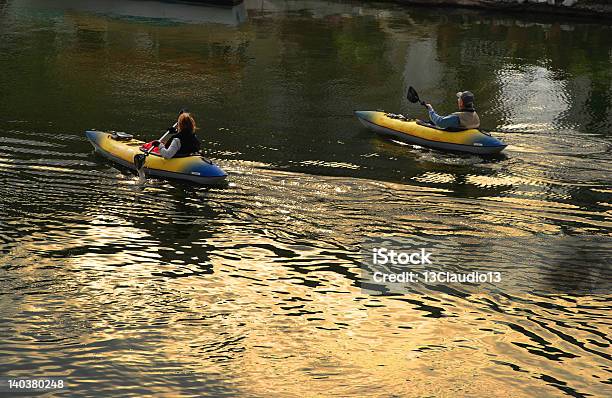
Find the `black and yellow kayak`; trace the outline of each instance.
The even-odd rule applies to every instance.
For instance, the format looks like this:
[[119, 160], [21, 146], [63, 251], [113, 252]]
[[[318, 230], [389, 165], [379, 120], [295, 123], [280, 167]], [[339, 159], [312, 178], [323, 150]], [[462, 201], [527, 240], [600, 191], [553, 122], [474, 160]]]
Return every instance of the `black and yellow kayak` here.
[[[146, 158], [143, 169], [145, 174], [159, 177], [185, 180], [200, 184], [217, 184], [226, 179], [227, 173], [211, 161], [201, 156], [189, 156], [166, 159], [152, 151]], [[85, 132], [87, 138], [98, 152], [109, 159], [131, 169], [136, 170], [134, 162], [134, 156], [145, 152], [142, 148], [144, 142], [134, 139], [130, 134], [111, 132], [106, 132], [90, 130]]]
[[489, 134], [477, 129], [472, 129], [457, 131], [451, 131], [437, 128], [428, 123], [413, 119], [408, 119], [401, 115], [397, 115], [380, 111], [355, 111], [355, 115], [363, 125], [381, 135], [404, 142], [446, 151], [471, 153], [483, 155], [492, 155], [501, 152], [507, 145]]

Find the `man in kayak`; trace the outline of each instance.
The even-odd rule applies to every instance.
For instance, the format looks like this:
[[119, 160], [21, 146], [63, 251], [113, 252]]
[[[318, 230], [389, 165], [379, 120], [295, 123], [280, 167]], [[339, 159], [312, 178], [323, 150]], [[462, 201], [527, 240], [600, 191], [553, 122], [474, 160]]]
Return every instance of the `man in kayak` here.
[[444, 129], [448, 128], [465, 129], [474, 129], [480, 127], [480, 122], [479, 117], [474, 107], [474, 95], [469, 91], [457, 92], [459, 112], [455, 112], [447, 116], [441, 116], [436, 113], [431, 104], [425, 104], [429, 111], [429, 116], [432, 122], [438, 127]]
[[184, 112], [179, 115], [176, 127], [171, 127], [169, 130], [171, 134], [170, 137], [165, 144], [158, 141], [152, 141], [152, 147], [159, 147], [159, 154], [166, 159], [187, 156], [200, 151], [201, 145], [200, 141], [195, 134], [196, 126], [194, 118], [188, 112]]

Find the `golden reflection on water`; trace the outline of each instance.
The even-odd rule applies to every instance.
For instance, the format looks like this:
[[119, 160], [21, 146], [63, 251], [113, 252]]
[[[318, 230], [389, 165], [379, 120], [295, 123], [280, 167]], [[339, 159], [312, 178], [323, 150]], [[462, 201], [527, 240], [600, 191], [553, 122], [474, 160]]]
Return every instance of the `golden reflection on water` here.
[[[497, 89], [479, 88], [484, 97], [498, 89], [488, 117], [509, 129], [540, 131], [499, 134], [510, 143], [506, 157], [493, 160], [448, 154], [392, 143], [366, 134], [343, 116], [355, 103], [384, 105], [416, 113], [393, 97], [393, 88], [376, 77], [418, 82], [425, 92], [443, 104], [448, 86], [462, 83], [455, 66], [457, 44], [487, 44], [487, 55], [503, 49], [498, 43], [522, 43], [510, 35], [459, 43], [451, 23], [430, 22], [402, 13], [329, 3], [327, 12], [290, 21], [254, 10], [254, 23], [241, 27], [137, 22], [78, 12], [64, 13], [49, 54], [47, 43], [24, 32], [32, 26], [54, 31], [46, 17], [39, 22], [15, 18], [23, 39], [12, 37], [8, 53], [24, 66], [39, 53], [45, 54], [42, 63], [66, 91], [38, 82], [62, 107], [40, 117], [43, 129], [31, 121], [2, 128], [0, 170], [9, 189], [0, 195], [5, 217], [0, 222], [0, 284], [2, 288], [0, 348], [12, 375], [29, 376], [35, 371], [70, 377], [76, 394], [94, 390], [101, 395], [176, 396], [219, 390], [231, 396], [552, 396], [564, 394], [606, 396], [609, 377], [609, 296], [474, 294], [463, 297], [431, 290], [392, 297], [372, 297], [359, 290], [358, 246], [368, 237], [398, 235], [434, 240], [443, 237], [500, 237], [495, 249], [513, 255], [503, 238], [587, 234], [609, 235], [612, 224], [606, 176], [608, 168], [606, 137], [589, 137], [568, 122], [569, 88], [551, 66], [508, 66], [507, 58], [489, 63], [500, 66], [481, 80]], [[61, 119], [67, 105], [80, 110], [85, 120], [141, 130], [160, 124], [160, 103], [181, 102], [188, 91], [206, 109], [216, 109], [219, 127], [207, 145], [232, 176], [227, 188], [212, 191], [148, 179], [143, 184], [94, 156], [81, 134], [82, 123]], [[30, 108], [28, 99], [44, 97], [39, 91], [14, 99], [14, 108]], [[294, 130], [302, 124], [322, 135], [301, 137]], [[350, 75], [327, 75], [330, 59]], [[338, 46], [323, 54], [317, 36]], [[198, 88], [168, 83], [169, 74]], [[278, 132], [268, 128], [289, 121], [291, 128]], [[313, 94], [304, 88], [318, 85], [326, 88]], [[525, 30], [510, 23], [513, 33], [525, 34]], [[302, 38], [303, 23], [314, 30]], [[291, 108], [293, 98], [310, 98]], [[330, 19], [339, 8], [348, 15]], [[80, 109], [83, 103], [91, 103], [90, 113]], [[380, 63], [362, 62], [367, 58], [381, 59]], [[286, 171], [295, 166], [308, 173]], [[304, 63], [314, 69], [303, 75]], [[102, 103], [86, 101], [100, 95]], [[256, 118], [265, 122], [250, 129]], [[271, 74], [277, 84], [265, 84]], [[221, 109], [240, 109], [240, 115]]]
[[[38, 315], [15, 327], [12, 336], [35, 336], [20, 349], [38, 350], [60, 337], [70, 344], [61, 350], [83, 366], [103, 372], [90, 379], [76, 373], [72, 380], [82, 386], [92, 383], [112, 383], [127, 377], [146, 384], [148, 392], [168, 396], [193, 393], [219, 378], [230, 384], [236, 393], [253, 396], [477, 396], [486, 391], [487, 396], [558, 396], [560, 383], [542, 382], [543, 375], [549, 380], [571, 381], [572, 388], [597, 395], [603, 389], [591, 378], [605, 379], [606, 360], [598, 355], [584, 355], [581, 348], [598, 351], [604, 337], [580, 326], [591, 318], [577, 306], [599, 308], [588, 299], [517, 297], [476, 294], [463, 298], [437, 293], [382, 297], [367, 296], [355, 285], [360, 272], [356, 252], [345, 244], [364, 219], [377, 226], [377, 201], [389, 215], [396, 206], [409, 215], [390, 220], [395, 231], [404, 223], [415, 231], [436, 236], [453, 233], [453, 222], [464, 228], [453, 235], [467, 233], [464, 217], [469, 216], [475, 236], [499, 233], [505, 236], [529, 235], [534, 231], [555, 232], [555, 225], [537, 221], [548, 203], [515, 201], [516, 209], [491, 203], [480, 213], [475, 205], [464, 215], [466, 199], [448, 199], [436, 188], [419, 189], [395, 184], [261, 171], [259, 179], [242, 178], [232, 192], [246, 215], [257, 210], [258, 223], [251, 226], [212, 219], [197, 226], [198, 239], [186, 244], [171, 235], [154, 236], [155, 224], [164, 220], [135, 217], [153, 203], [164, 204], [170, 213], [178, 203], [156, 186], [131, 192], [141, 198], [136, 201], [90, 203], [83, 220], [26, 240], [11, 251], [11, 258], [23, 257], [27, 262], [11, 261], [21, 275], [31, 274], [32, 286], [49, 271], [52, 296], [23, 295], [14, 316], [27, 312]], [[300, 226], [327, 239], [301, 242], [290, 233]], [[571, 205], [556, 209], [587, 217]], [[547, 355], [559, 355], [563, 366], [552, 365]], [[443, 224], [432, 223], [436, 214], [448, 214]], [[285, 235], [276, 227], [282, 219], [288, 224]], [[217, 226], [213, 234], [203, 234], [210, 222]], [[61, 366], [52, 365], [48, 372], [65, 372]], [[109, 366], [119, 370], [120, 374], [108, 373]], [[350, 204], [350, 192], [360, 192]], [[569, 333], [579, 346], [563, 337]], [[436, 213], [423, 211], [433, 205]], [[337, 217], [328, 219], [332, 208]], [[41, 254], [34, 263], [32, 253]]]
[[[531, 355], [517, 346], [533, 344], [529, 336], [508, 328], [508, 322], [514, 322], [548, 340], [552, 346], [570, 352], [576, 348], [524, 317], [521, 306], [498, 297], [499, 303], [510, 315], [498, 314], [481, 306], [492, 299], [486, 295], [474, 296], [466, 302], [443, 294], [438, 299], [409, 297], [410, 302], [392, 298], [376, 298], [365, 296], [346, 278], [333, 272], [314, 270], [306, 277], [283, 265], [260, 246], [275, 243], [263, 238], [245, 237], [233, 243], [251, 245], [231, 252], [235, 258], [211, 256], [214, 273], [205, 278], [166, 279], [163, 283], [146, 277], [154, 263], [137, 267], [121, 267], [94, 280], [79, 281], [86, 295], [75, 297], [73, 308], [93, 308], [106, 314], [92, 327], [92, 334], [80, 342], [86, 345], [99, 341], [130, 340], [145, 341], [137, 351], [125, 350], [103, 353], [108, 360], [118, 365], [135, 366], [150, 362], [152, 357], [176, 364], [170, 367], [191, 377], [220, 372], [246, 395], [315, 396], [325, 395], [420, 396], [451, 394], [505, 396], [511, 390], [513, 396], [554, 395], [559, 391], [536, 382], [538, 374], [544, 370], [564, 381], [570, 369], [580, 375], [585, 364], [579, 356], [564, 363], [563, 368], [550, 368], [546, 359]], [[446, 318], [426, 317], [416, 303], [422, 300], [423, 304], [445, 308]], [[92, 266], [91, 258], [74, 259], [70, 268], [87, 268]], [[500, 362], [522, 370], [509, 373], [500, 370]], [[321, 283], [314, 288], [303, 285], [305, 279]], [[592, 386], [578, 380], [578, 386], [587, 392]], [[583, 342], [581, 332], [576, 330], [574, 337]], [[567, 302], [557, 300], [560, 305], [567, 307]], [[160, 393], [169, 391], [158, 385]]]

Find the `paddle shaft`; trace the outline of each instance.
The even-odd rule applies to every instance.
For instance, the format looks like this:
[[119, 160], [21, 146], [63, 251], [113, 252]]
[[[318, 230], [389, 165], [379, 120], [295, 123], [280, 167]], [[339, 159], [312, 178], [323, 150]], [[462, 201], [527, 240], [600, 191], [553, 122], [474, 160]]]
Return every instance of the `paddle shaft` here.
[[[157, 140], [160, 142], [162, 142], [170, 133], [171, 135], [171, 129], [168, 129], [160, 139]], [[146, 152], [147, 156], [154, 148], [152, 145], [151, 148]], [[178, 123], [177, 121], [172, 127], [175, 128], [177, 127]]]
[[[136, 167], [136, 168], [139, 172], [143, 167], [145, 163], [146, 159], [146, 158], [155, 148], [152, 144], [151, 147], [147, 150], [143, 152], [145, 153], [135, 155], [134, 158], [134, 163]], [[171, 130], [172, 129], [168, 129], [164, 134], [158, 141], [162, 141], [163, 140], [170, 134]], [[177, 122], [171, 127], [175, 128], [178, 124], [178, 122]]]
[[[165, 140], [168, 135], [172, 133], [171, 132], [169, 128], [164, 135], [157, 141], [159, 141], [161, 142]], [[178, 123], [177, 121], [172, 127], [175, 128], [177, 127]]]

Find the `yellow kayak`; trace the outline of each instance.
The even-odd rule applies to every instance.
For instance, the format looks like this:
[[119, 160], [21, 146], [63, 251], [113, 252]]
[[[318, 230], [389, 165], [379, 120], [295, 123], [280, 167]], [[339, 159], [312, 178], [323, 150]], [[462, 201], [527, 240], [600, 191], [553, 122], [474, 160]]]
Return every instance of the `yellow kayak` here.
[[497, 154], [503, 150], [507, 145], [494, 137], [477, 129], [471, 129], [459, 131], [450, 131], [437, 128], [431, 124], [413, 119], [408, 119], [401, 115], [397, 115], [379, 111], [355, 111], [355, 115], [363, 125], [379, 134], [412, 144], [453, 152], [464, 152], [485, 155]]
[[[227, 173], [211, 161], [201, 156], [189, 156], [166, 159], [155, 153], [151, 152], [146, 158], [143, 169], [146, 175], [185, 180], [201, 184], [213, 184], [221, 182], [227, 177]], [[134, 156], [143, 153], [141, 147], [145, 142], [133, 139], [131, 135], [91, 130], [84, 133], [97, 152], [113, 161], [131, 169], [137, 170], [134, 164]]]

